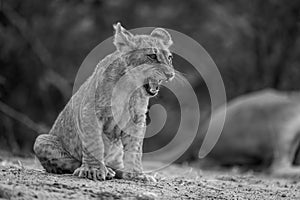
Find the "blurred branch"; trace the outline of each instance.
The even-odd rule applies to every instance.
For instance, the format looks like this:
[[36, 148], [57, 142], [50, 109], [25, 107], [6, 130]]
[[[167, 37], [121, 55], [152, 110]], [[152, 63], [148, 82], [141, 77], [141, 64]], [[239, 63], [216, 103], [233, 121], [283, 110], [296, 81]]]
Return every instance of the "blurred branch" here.
[[4, 7], [0, 12], [3, 16], [5, 16], [12, 26], [17, 29], [17, 30], [20, 34], [30, 46], [33, 52], [38, 58], [39, 60], [46, 69], [46, 80], [50, 82], [53, 85], [60, 90], [63, 95], [66, 101], [66, 99], [68, 99], [72, 91], [72, 89], [69, 82], [63, 77], [59, 74], [55, 72], [52, 68], [56, 64], [52, 61], [54, 60], [51, 55], [51, 54], [48, 50], [42, 43], [39, 38], [35, 35], [25, 19], [12, 9], [10, 8], [6, 5], [4, 5]]
[[0, 111], [2, 112], [6, 115], [20, 122], [37, 133], [41, 134], [42, 133], [48, 133], [50, 129], [44, 125], [38, 124], [36, 123], [27, 116], [24, 114], [19, 112], [7, 105], [1, 101], [0, 102]]

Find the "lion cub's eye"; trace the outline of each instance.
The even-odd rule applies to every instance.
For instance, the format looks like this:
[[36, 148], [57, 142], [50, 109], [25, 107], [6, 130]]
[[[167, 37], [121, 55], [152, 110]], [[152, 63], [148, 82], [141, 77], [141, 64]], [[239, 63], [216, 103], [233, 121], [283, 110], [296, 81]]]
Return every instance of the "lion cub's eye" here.
[[157, 55], [155, 54], [148, 54], [147, 56], [153, 60], [157, 60]]
[[172, 60], [173, 58], [172, 54], [171, 56], [170, 54], [168, 57], [168, 60]]

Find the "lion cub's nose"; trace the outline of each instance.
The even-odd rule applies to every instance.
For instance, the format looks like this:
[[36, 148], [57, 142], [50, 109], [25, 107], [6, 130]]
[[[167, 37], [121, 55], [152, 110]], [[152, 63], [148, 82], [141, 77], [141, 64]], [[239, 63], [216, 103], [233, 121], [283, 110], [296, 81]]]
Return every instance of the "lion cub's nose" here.
[[172, 80], [174, 78], [175, 74], [174, 72], [164, 72], [165, 76], [166, 76], [167, 80]]

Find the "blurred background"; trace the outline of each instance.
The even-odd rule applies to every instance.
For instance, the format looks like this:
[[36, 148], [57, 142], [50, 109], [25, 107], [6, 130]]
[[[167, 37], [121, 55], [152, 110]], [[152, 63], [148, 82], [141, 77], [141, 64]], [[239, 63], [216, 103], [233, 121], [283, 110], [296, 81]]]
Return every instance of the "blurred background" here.
[[[72, 89], [76, 74], [85, 57], [98, 44], [113, 34], [112, 24], [120, 21], [125, 28], [130, 29], [141, 27], [163, 27], [176, 30], [191, 37], [202, 45], [214, 60], [224, 80], [228, 101], [241, 95], [267, 88], [272, 88], [282, 91], [294, 91], [300, 89], [300, 1], [296, 0], [287, 1], [277, 0], [228, 1], [214, 0], [192, 0], [188, 1], [176, 0], [171, 1], [122, 0], [107, 1], [101, 0], [56, 0], [51, 1], [29, 0], [25, 1], [17, 0], [0, 0], [0, 149], [22, 156], [32, 155], [32, 148], [34, 140], [38, 134], [47, 132], [72, 95]], [[158, 103], [166, 106], [174, 113], [160, 133], [145, 141], [144, 151], [151, 151], [167, 144], [178, 127], [174, 126], [179, 119], [180, 113], [176, 99], [171, 92], [163, 88], [159, 96], [151, 100], [151, 104]], [[174, 62], [174, 67], [184, 75], [192, 85], [197, 95], [201, 111], [201, 120], [200, 125], [209, 117], [210, 109], [210, 99], [207, 88], [201, 77], [186, 60], [175, 55]], [[189, 161], [196, 158], [188, 151], [180, 161]], [[200, 144], [190, 147], [199, 150]]]

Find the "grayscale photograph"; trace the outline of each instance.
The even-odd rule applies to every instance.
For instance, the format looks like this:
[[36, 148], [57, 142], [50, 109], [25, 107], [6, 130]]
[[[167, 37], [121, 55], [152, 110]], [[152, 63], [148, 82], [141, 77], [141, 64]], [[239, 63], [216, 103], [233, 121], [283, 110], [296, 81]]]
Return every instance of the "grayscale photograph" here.
[[300, 0], [236, 0], [232, 1], [208, 0], [151, 0], [49, 0], [0, 0], [0, 200], [12, 199], [23, 200], [40, 199], [163, 200], [184, 199], [207, 200], [300, 200]]

